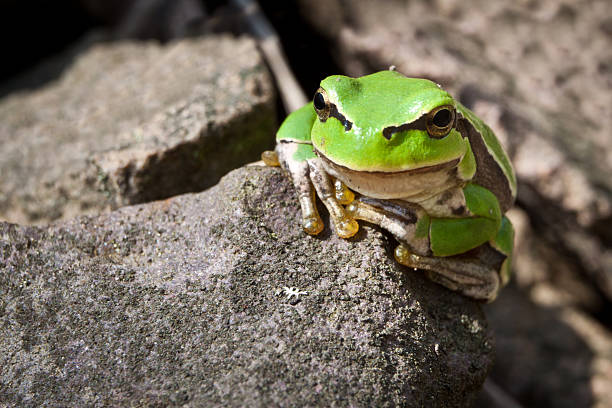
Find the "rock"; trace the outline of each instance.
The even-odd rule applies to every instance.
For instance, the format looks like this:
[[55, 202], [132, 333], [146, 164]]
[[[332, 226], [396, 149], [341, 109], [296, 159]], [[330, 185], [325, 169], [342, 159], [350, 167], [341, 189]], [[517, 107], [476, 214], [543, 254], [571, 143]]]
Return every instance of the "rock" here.
[[248, 167], [231, 172], [216, 186], [204, 192], [121, 209], [94, 217], [83, 217], [45, 227], [29, 227], [0, 223], [0, 312], [0, 404], [82, 406], [102, 405], [285, 406], [469, 406], [482, 384], [492, 362], [492, 339], [479, 304], [445, 289], [396, 264], [391, 256], [392, 242], [378, 229], [364, 225], [357, 237], [345, 242], [326, 230], [319, 238], [305, 235], [299, 227], [299, 210], [292, 185], [278, 168]]
[[0, 159], [0, 219], [23, 223], [42, 223], [52, 220], [69, 218], [79, 214], [95, 214], [112, 207], [164, 198], [189, 191], [199, 191], [212, 185], [229, 170], [258, 158], [260, 152], [272, 144], [275, 127], [275, 103], [271, 80], [253, 41], [222, 36], [179, 41], [163, 46], [153, 43], [121, 42], [95, 45], [79, 57], [58, 81], [38, 90], [15, 94], [0, 101], [0, 141], [3, 147]]

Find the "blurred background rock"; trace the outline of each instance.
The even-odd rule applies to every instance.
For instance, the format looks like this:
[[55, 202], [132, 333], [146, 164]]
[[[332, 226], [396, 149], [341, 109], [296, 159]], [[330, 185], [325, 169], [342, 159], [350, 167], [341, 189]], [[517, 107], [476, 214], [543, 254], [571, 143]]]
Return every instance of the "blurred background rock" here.
[[[517, 228], [514, 280], [495, 303], [483, 307], [496, 334], [496, 363], [489, 377], [517, 403], [527, 406], [612, 406], [612, 159], [612, 7], [609, 0], [552, 1], [421, 0], [403, 1], [296, 0], [284, 2], [262, 2], [261, 6], [279, 34], [291, 66], [307, 95], [315, 91], [321, 78], [338, 73], [357, 76], [394, 66], [408, 76], [428, 77], [440, 83], [487, 122], [502, 141], [514, 163], [519, 182], [517, 206], [509, 214]], [[31, 97], [58, 92], [50, 82], [70, 73], [71, 64], [95, 44], [112, 43], [125, 39], [154, 40], [160, 56], [173, 47], [165, 44], [184, 37], [203, 38], [228, 33], [238, 35], [246, 32], [238, 14], [227, 2], [190, 0], [76, 1], [13, 1], [0, 2], [0, 38], [3, 54], [0, 112], [7, 112], [22, 97], [21, 106], [38, 107]], [[47, 190], [61, 191], [52, 204], [29, 210], [5, 190], [0, 192], [0, 218], [25, 223], [43, 223], [84, 213], [94, 213], [127, 204], [173, 195], [176, 191], [150, 196], [130, 192], [150, 190], [149, 184], [125, 176], [125, 168], [157, 168], [142, 166], [163, 144], [128, 146], [128, 159], [113, 154], [120, 146], [95, 147], [81, 159], [96, 171], [83, 184], [95, 185], [86, 205], [78, 204], [73, 212], [61, 209], [78, 198], [64, 188], [75, 184], [46, 181]], [[284, 117], [273, 97], [268, 73], [264, 70], [240, 85], [251, 90], [250, 106], [261, 106], [266, 118]], [[136, 129], [159, 129], [171, 110], [190, 98], [176, 98], [130, 122], [130, 127], [111, 129], [118, 134]], [[7, 139], [36, 122], [36, 118], [4, 128], [0, 162], [7, 162]], [[269, 119], [265, 125], [248, 120], [257, 129], [269, 129], [271, 141], [274, 127]], [[22, 202], [37, 200], [35, 187]], [[484, 394], [481, 407], [497, 403]], [[189, 185], [180, 191], [196, 191], [205, 185]], [[60, 120], [64, 112], [59, 108], [50, 115]], [[256, 54], [253, 42], [244, 49]], [[20, 182], [12, 183], [27, 192], [28, 188]], [[4, 180], [9, 167], [0, 168]], [[229, 51], [224, 61], [234, 61]], [[247, 155], [232, 165], [248, 161]], [[265, 66], [260, 60], [250, 67]]]

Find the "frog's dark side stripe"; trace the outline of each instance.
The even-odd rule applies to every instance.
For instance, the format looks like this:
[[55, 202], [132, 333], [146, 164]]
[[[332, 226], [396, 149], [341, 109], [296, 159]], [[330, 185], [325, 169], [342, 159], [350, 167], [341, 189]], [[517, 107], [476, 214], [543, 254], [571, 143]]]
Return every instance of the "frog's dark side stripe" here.
[[418, 130], [429, 133], [430, 137], [437, 138], [441, 138], [446, 136], [450, 130], [456, 127], [457, 114], [454, 108], [452, 114], [454, 119], [447, 132], [441, 135], [436, 136], [430, 135], [427, 126], [428, 119], [430, 116], [429, 112], [422, 115], [415, 121], [398, 126], [389, 126], [383, 129], [382, 133], [384, 137], [388, 140], [392, 139], [393, 134], [406, 131], [414, 130]]
[[426, 131], [426, 120], [427, 114], [420, 117], [415, 121], [398, 126], [390, 126], [383, 129], [382, 133], [384, 137], [389, 141], [393, 135], [393, 134], [405, 131], [413, 130], [417, 130]]
[[347, 119], [346, 118], [343, 114], [339, 112], [335, 104], [331, 103], [329, 105], [329, 116], [323, 120], [319, 117], [319, 120], [324, 123], [329, 117], [333, 117], [337, 119], [342, 123], [344, 127], [347, 132], [351, 130], [353, 123]]
[[502, 212], [506, 212], [512, 205], [514, 201], [508, 179], [495, 159], [490, 153], [485, 144], [482, 136], [469, 121], [458, 113], [458, 117], [456, 128], [463, 137], [467, 137], [470, 143], [476, 162], [476, 172], [472, 180], [472, 182], [488, 189], [496, 196], [499, 202]]

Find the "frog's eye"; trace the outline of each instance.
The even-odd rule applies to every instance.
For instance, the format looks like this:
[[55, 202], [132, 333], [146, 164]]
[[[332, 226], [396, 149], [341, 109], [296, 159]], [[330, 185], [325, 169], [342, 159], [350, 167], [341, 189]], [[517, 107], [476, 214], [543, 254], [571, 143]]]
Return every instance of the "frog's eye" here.
[[455, 122], [455, 116], [456, 116], [454, 107], [450, 105], [444, 105], [436, 108], [429, 112], [427, 116], [426, 125], [427, 131], [430, 136], [434, 138], [441, 138], [447, 135], [453, 127]]
[[326, 91], [322, 88], [319, 88], [315, 94], [313, 100], [313, 104], [316, 112], [320, 120], [323, 121], [327, 120], [330, 114], [330, 105]]

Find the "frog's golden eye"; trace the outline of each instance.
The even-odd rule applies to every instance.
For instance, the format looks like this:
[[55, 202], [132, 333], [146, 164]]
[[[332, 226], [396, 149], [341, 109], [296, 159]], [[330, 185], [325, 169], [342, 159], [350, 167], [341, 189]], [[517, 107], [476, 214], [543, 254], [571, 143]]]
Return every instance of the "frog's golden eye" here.
[[426, 119], [426, 126], [428, 134], [434, 138], [442, 138], [448, 134], [455, 124], [455, 119], [456, 115], [454, 107], [450, 105], [444, 105], [436, 108], [429, 112]]
[[331, 108], [326, 91], [322, 88], [319, 88], [315, 94], [313, 100], [313, 104], [316, 112], [318, 116], [321, 121], [326, 121], [330, 114], [330, 110]]

